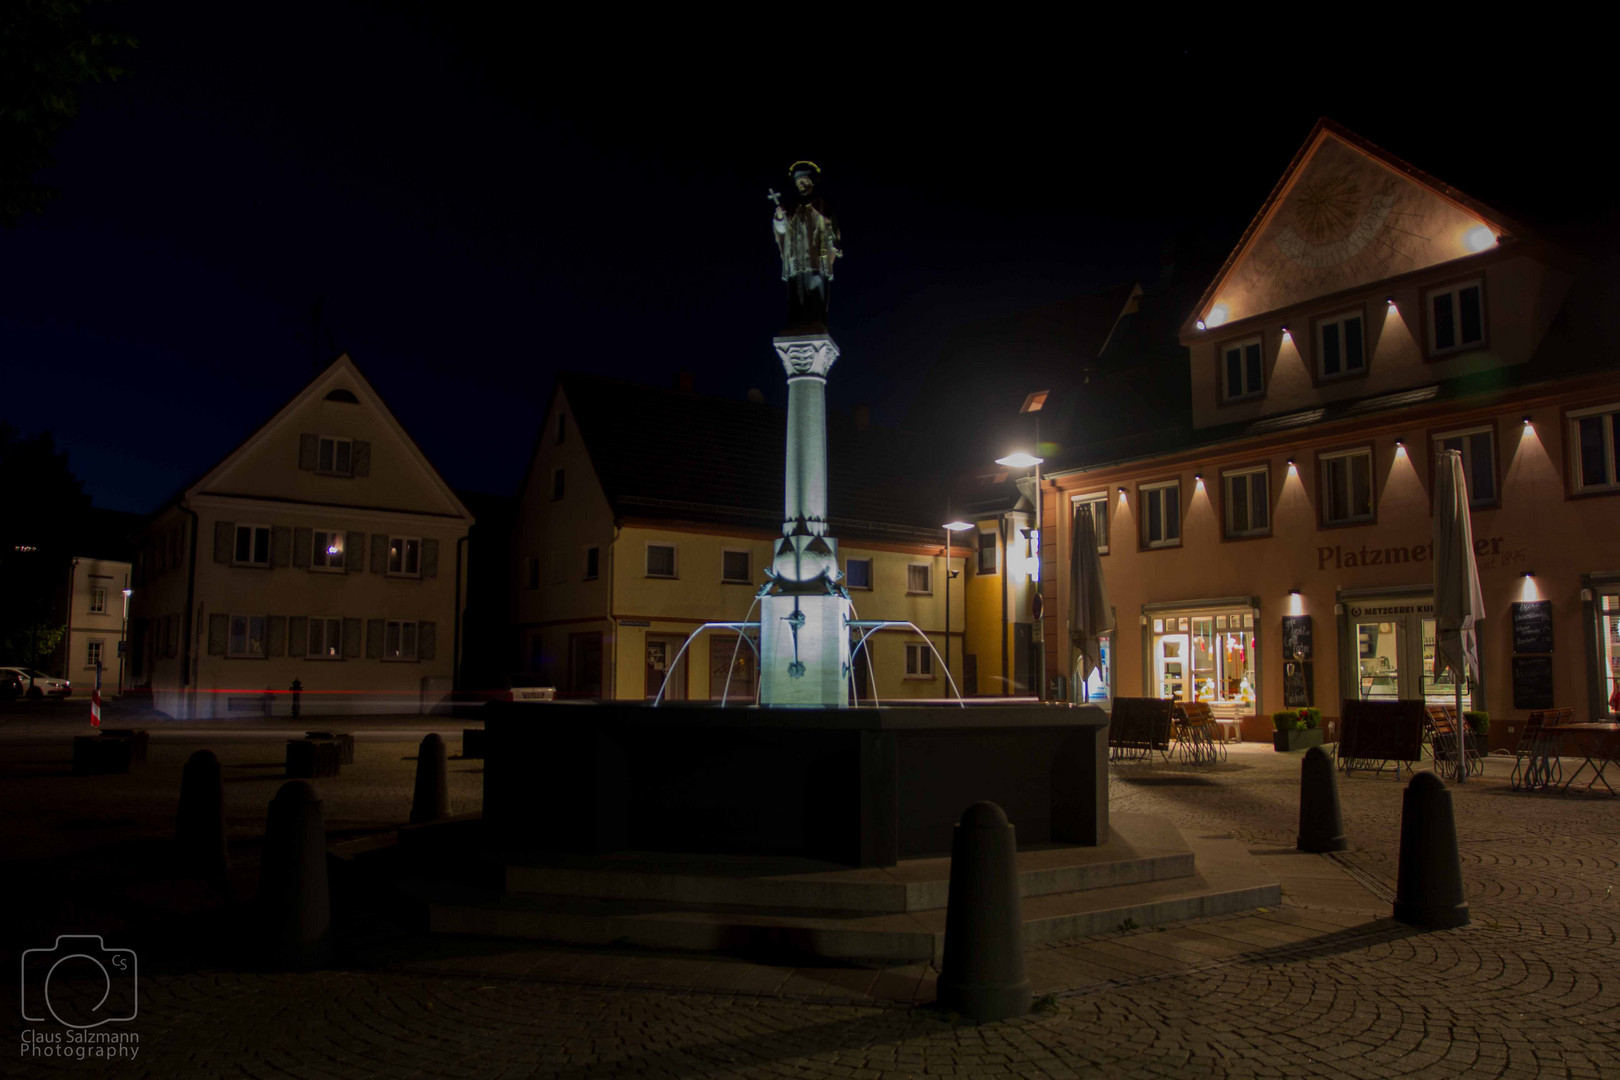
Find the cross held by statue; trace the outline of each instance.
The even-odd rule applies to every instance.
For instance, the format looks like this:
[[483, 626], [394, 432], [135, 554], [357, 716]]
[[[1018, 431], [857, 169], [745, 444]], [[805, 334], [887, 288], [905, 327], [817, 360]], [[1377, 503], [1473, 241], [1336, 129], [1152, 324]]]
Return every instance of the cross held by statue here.
[[772, 201], [779, 209], [781, 204], [781, 195], [774, 188], [769, 189], [768, 200]]

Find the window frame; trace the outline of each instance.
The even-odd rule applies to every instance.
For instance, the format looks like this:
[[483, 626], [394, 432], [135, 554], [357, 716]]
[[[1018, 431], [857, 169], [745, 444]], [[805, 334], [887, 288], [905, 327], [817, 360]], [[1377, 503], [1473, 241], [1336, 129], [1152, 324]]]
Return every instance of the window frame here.
[[[317, 449], [315, 471], [318, 475], [346, 477], [353, 477], [353, 437], [319, 434], [317, 438]], [[347, 447], [348, 468], [341, 470], [337, 468], [337, 448], [341, 444]], [[328, 445], [332, 447], [332, 468], [321, 468], [322, 449]]]
[[[1564, 410], [1564, 433], [1566, 448], [1566, 461], [1567, 491], [1571, 497], [1590, 497], [1620, 494], [1620, 447], [1616, 446], [1617, 429], [1620, 429], [1620, 401], [1594, 406]], [[1594, 418], [1604, 421], [1603, 445], [1610, 479], [1602, 485], [1583, 484], [1584, 472], [1580, 454], [1579, 427], [1581, 421]]]
[[[1442, 360], [1459, 354], [1488, 348], [1490, 340], [1488, 295], [1485, 274], [1481, 274], [1455, 279], [1424, 288], [1421, 292], [1422, 300], [1422, 342], [1426, 362]], [[1436, 296], [1449, 293], [1460, 299], [1461, 291], [1473, 285], [1478, 285], [1480, 296], [1480, 340], [1473, 342], [1455, 344], [1443, 350], [1435, 346], [1436, 322], [1433, 311], [1433, 301]], [[1461, 326], [1460, 303], [1454, 302], [1454, 326], [1460, 338]]]
[[[339, 617], [309, 615], [307, 619], [305, 659], [327, 661], [343, 660], [343, 619]], [[336, 655], [328, 655], [324, 652], [313, 651], [314, 641], [313, 629], [318, 624], [322, 626], [323, 648], [333, 645], [326, 635], [332, 624], [337, 627]]]
[[[1098, 546], [1098, 554], [1103, 557], [1110, 553], [1112, 521], [1110, 491], [1106, 489], [1104, 491], [1079, 495], [1071, 497], [1071, 518], [1073, 510], [1084, 502], [1103, 507], [1103, 540]], [[1093, 515], [1094, 525], [1096, 521], [1095, 509]]]
[[[1215, 352], [1216, 366], [1217, 400], [1220, 405], [1233, 405], [1264, 399], [1267, 390], [1266, 363], [1267, 356], [1265, 335], [1261, 330], [1250, 334], [1230, 337], [1218, 343]], [[1232, 348], [1245, 349], [1252, 344], [1259, 349], [1260, 372], [1258, 388], [1247, 388], [1248, 369], [1246, 351], [1243, 360], [1244, 392], [1237, 395], [1230, 394], [1227, 373], [1227, 351]]]
[[[227, 616], [226, 657], [233, 659], [266, 659], [268, 640], [268, 616], [261, 614], [240, 614], [232, 613]], [[260, 623], [260, 639], [261, 645], [259, 651], [236, 651], [235, 646], [236, 633], [235, 624], [238, 619], [245, 620], [243, 637], [245, 650], [247, 644], [252, 642], [252, 631], [254, 619]]]
[[[1274, 500], [1271, 479], [1271, 462], [1265, 461], [1233, 466], [1220, 470], [1220, 505], [1223, 541], [1238, 541], [1264, 539], [1273, 535], [1274, 515]], [[1251, 477], [1263, 474], [1267, 522], [1263, 529], [1234, 530], [1232, 519], [1234, 503], [1230, 483], [1241, 477]], [[1249, 484], [1251, 497], [1250, 506], [1250, 520], [1252, 524], [1252, 501], [1253, 485], [1252, 480]]]
[[[927, 562], [907, 562], [906, 596], [933, 596], [933, 589], [932, 564]], [[913, 573], [919, 569], [925, 577], [925, 587], [920, 589], [913, 587]]]
[[[419, 632], [420, 622], [416, 620], [400, 620], [384, 619], [382, 662], [403, 663], [413, 663], [419, 660]], [[390, 629], [398, 628], [398, 640], [400, 647], [395, 652], [404, 652], [405, 627], [410, 627], [411, 646], [409, 655], [390, 656], [389, 643]]]
[[[1362, 526], [1376, 524], [1378, 519], [1378, 494], [1377, 490], [1378, 460], [1376, 449], [1372, 443], [1359, 443], [1350, 445], [1318, 450], [1315, 456], [1316, 493], [1318, 528], [1325, 529]], [[1328, 484], [1326, 470], [1328, 463], [1333, 460], [1364, 455], [1368, 458], [1370, 511], [1367, 517], [1356, 517], [1344, 520], [1331, 520], [1328, 515], [1329, 507]], [[1353, 497], [1353, 478], [1350, 493]]]
[[107, 587], [92, 584], [89, 588], [88, 613], [93, 614], [106, 614]]
[[[866, 591], [872, 591], [874, 587], [873, 582], [873, 559], [869, 557], [857, 558], [846, 557], [845, 562], [843, 583], [846, 589]], [[864, 564], [866, 571], [866, 585], [857, 585], [849, 582], [849, 567], [857, 563]]]
[[[1493, 485], [1493, 497], [1487, 501], [1477, 500], [1473, 495], [1472, 474], [1468, 475], [1471, 510], [1500, 508], [1501, 501], [1500, 441], [1494, 419], [1488, 419], [1475, 424], [1466, 424], [1458, 427], [1434, 428], [1429, 429], [1429, 464], [1431, 512], [1435, 487], [1434, 480], [1442, 448], [1441, 441], [1448, 438], [1468, 437], [1479, 434], [1488, 434], [1491, 440], [1490, 461]], [[1464, 449], [1465, 473], [1469, 472], [1471, 449]]]
[[905, 680], [924, 681], [932, 681], [937, 679], [938, 675], [934, 668], [932, 649], [926, 641], [905, 641], [904, 676]]
[[[750, 585], [754, 583], [751, 576], [752, 568], [752, 553], [749, 549], [727, 548], [722, 548], [721, 557], [721, 570], [720, 579], [722, 584], [739, 584]], [[728, 555], [733, 556], [740, 556], [745, 560], [746, 569], [743, 577], [728, 576], [726, 564]]]
[[[421, 577], [421, 565], [422, 537], [401, 534], [388, 536], [388, 553], [385, 559], [384, 576], [416, 579]], [[416, 567], [414, 571], [405, 569], [409, 547], [413, 542], [416, 546]], [[400, 552], [400, 570], [393, 569], [394, 553], [397, 547]]]
[[[231, 565], [242, 567], [267, 568], [271, 565], [271, 551], [273, 532], [271, 525], [258, 523], [235, 523], [233, 539]], [[249, 539], [249, 552], [251, 556], [256, 545], [256, 530], [262, 530], [265, 538], [264, 550], [265, 556], [264, 561], [242, 561], [237, 558], [241, 533], [245, 529], [250, 530]]]
[[100, 663], [104, 663], [104, 639], [94, 638], [86, 641], [86, 668], [93, 669]]
[[[1365, 303], [1311, 317], [1311, 376], [1315, 385], [1333, 384], [1366, 377], [1370, 374], [1371, 347], [1370, 328]], [[1343, 365], [1346, 352], [1342, 323], [1351, 318], [1358, 318], [1361, 324], [1361, 349], [1360, 366], [1353, 370]], [[1325, 372], [1324, 330], [1335, 326], [1340, 328], [1337, 335], [1340, 347], [1341, 371], [1332, 374]]]
[[[309, 569], [314, 572], [341, 573], [346, 572], [346, 531], [341, 529], [319, 528], [311, 528], [311, 547]], [[327, 547], [331, 546], [330, 536], [344, 537], [344, 540], [337, 555], [338, 563], [333, 566], [329, 560], [333, 557], [321, 545], [318, 538], [322, 536], [328, 537]]]
[[[999, 574], [1000, 563], [999, 540], [999, 530], [995, 528], [986, 529], [981, 526], [975, 526], [977, 543], [975, 567], [975, 574]], [[986, 561], [988, 555], [988, 566]]]
[[[1185, 503], [1180, 497], [1182, 484], [1181, 475], [1137, 483], [1138, 516], [1138, 542], [1140, 551], [1172, 550], [1181, 547], [1185, 517]], [[1171, 489], [1176, 489], [1178, 510], [1176, 517], [1177, 531], [1174, 539], [1166, 539], [1155, 542], [1148, 538], [1148, 529], [1151, 518], [1147, 508], [1147, 499], [1150, 493], [1154, 494]], [[1160, 510], [1161, 522], [1166, 518], [1162, 505]]]
[[[644, 569], [646, 578], [664, 580], [675, 580], [679, 578], [678, 546], [674, 543], [664, 542], [646, 541], [644, 555]], [[654, 573], [651, 566], [651, 557], [653, 548], [668, 549], [670, 553], [670, 561], [671, 569], [669, 573]]]

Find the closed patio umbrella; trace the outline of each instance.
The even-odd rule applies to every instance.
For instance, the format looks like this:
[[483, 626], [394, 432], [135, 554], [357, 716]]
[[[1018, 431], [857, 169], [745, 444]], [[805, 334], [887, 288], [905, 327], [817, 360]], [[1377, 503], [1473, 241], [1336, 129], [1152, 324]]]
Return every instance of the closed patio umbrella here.
[[1434, 595], [1437, 636], [1433, 674], [1439, 676], [1447, 667], [1453, 671], [1456, 690], [1457, 746], [1457, 781], [1466, 780], [1465, 753], [1466, 737], [1462, 714], [1462, 689], [1468, 672], [1479, 670], [1475, 625], [1486, 615], [1475, 562], [1468, 497], [1461, 453], [1455, 450], [1444, 450], [1437, 462], [1433, 522]]
[[1071, 680], [1077, 700], [1082, 700], [1080, 688], [1093, 669], [1100, 667], [1100, 635], [1113, 629], [1113, 616], [1101, 567], [1095, 526], [1090, 505], [1075, 506], [1071, 536], [1070, 589], [1070, 623], [1069, 634], [1072, 650], [1081, 656]]

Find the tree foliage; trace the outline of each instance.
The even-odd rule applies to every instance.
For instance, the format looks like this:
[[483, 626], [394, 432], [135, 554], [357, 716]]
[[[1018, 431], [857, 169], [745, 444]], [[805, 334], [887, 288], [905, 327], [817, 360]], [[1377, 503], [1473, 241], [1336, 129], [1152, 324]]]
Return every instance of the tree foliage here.
[[97, 0], [5, 0], [0, 5], [0, 225], [14, 225], [25, 213], [40, 212], [56, 191], [35, 181], [38, 173], [55, 162], [50, 152], [58, 136], [77, 116], [79, 88], [88, 83], [114, 80], [126, 72], [109, 58], [115, 49], [136, 45], [130, 34], [92, 26], [91, 11]]
[[14, 426], [0, 421], [0, 480], [4, 480], [10, 502], [0, 514], [0, 647], [6, 651], [0, 663], [47, 664], [61, 642], [61, 616], [65, 612], [67, 564], [74, 553], [71, 549], [86, 521], [90, 502], [69, 466], [66, 453], [58, 450], [49, 432], [26, 438]]

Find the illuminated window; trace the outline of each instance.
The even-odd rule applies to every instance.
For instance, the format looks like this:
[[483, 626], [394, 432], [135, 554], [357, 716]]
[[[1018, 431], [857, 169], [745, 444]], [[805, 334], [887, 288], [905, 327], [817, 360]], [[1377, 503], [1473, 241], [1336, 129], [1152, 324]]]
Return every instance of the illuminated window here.
[[400, 621], [388, 620], [385, 624], [383, 660], [388, 661], [414, 661], [417, 657], [418, 624], [413, 621]]
[[258, 615], [230, 615], [229, 620], [229, 630], [227, 646], [228, 655], [234, 657], [263, 657], [265, 653], [266, 631], [266, 617]]
[[[421, 542], [418, 537], [390, 537], [386, 571], [389, 575], [415, 577], [420, 576], [420, 558]], [[531, 588], [538, 587], [538, 571], [537, 563], [530, 574], [534, 580]]]
[[1450, 286], [1427, 294], [1428, 334], [1428, 349], [1431, 356], [1472, 348], [1483, 344], [1485, 336], [1485, 318], [1483, 308], [1483, 287], [1480, 279]]
[[1461, 452], [1470, 507], [1476, 509], [1496, 506], [1498, 501], [1497, 483], [1495, 474], [1494, 433], [1492, 427], [1486, 426], [1442, 433], [1434, 437], [1434, 459], [1437, 464], [1442, 450], [1456, 450]]
[[845, 584], [847, 589], [861, 589], [868, 590], [872, 588], [872, 564], [870, 559], [858, 559], [852, 558], [846, 560], [845, 571]]
[[1179, 495], [1180, 479], [1171, 481], [1145, 485], [1140, 488], [1143, 548], [1155, 548], [1177, 546], [1181, 543], [1180, 528], [1180, 502]]
[[235, 565], [250, 566], [268, 566], [270, 559], [270, 541], [271, 531], [268, 526], [239, 524], [235, 528], [235, 541], [232, 561]]
[[907, 568], [907, 592], [911, 594], [926, 594], [931, 593], [931, 566], [927, 564], [909, 564]]
[[1569, 417], [1574, 491], [1578, 493], [1620, 490], [1620, 421], [1620, 405], [1611, 404], [1571, 413]]
[[1223, 395], [1227, 402], [1260, 395], [1263, 391], [1263, 359], [1261, 338], [1256, 338], [1226, 343], [1221, 348], [1222, 367], [1221, 372]]
[[932, 650], [926, 642], [907, 642], [905, 658], [906, 669], [905, 673], [907, 677], [920, 678], [932, 678], [934, 675]]
[[735, 550], [723, 550], [722, 555], [722, 581], [726, 583], [734, 583], [751, 584], [750, 552]]
[[339, 530], [314, 530], [312, 534], [312, 546], [311, 567], [319, 569], [341, 570], [344, 566], [344, 533]]
[[317, 471], [326, 474], [345, 476], [352, 475], [352, 440], [345, 438], [321, 436], [318, 443], [317, 464]]
[[91, 586], [90, 591], [88, 609], [90, 613], [105, 613], [107, 592], [106, 588], [99, 586]]
[[981, 529], [978, 533], [978, 547], [977, 572], [981, 574], [995, 574], [998, 569], [998, 535], [996, 531]]
[[1097, 549], [1100, 554], [1107, 554], [1109, 550], [1109, 504], [1107, 491], [1094, 494], [1081, 496], [1075, 500], [1075, 506], [1090, 507], [1097, 542]]
[[1269, 504], [1269, 467], [1262, 466], [1223, 474], [1226, 534], [1229, 538], [1262, 536], [1270, 533]]
[[1366, 370], [1362, 313], [1355, 311], [1342, 313], [1316, 322], [1317, 372], [1319, 378], [1327, 380], [1360, 374]]
[[1322, 523], [1330, 525], [1347, 524], [1371, 521], [1374, 516], [1374, 497], [1372, 477], [1372, 451], [1368, 448], [1319, 455], [1322, 488], [1321, 497]]
[[310, 617], [308, 621], [308, 640], [305, 654], [308, 658], [331, 659], [342, 659], [342, 618]]
[[677, 577], [676, 546], [669, 544], [648, 543], [646, 547], [646, 577], [673, 578]]
[[584, 579], [593, 580], [599, 576], [599, 562], [600, 548], [595, 546], [585, 549], [585, 564]]

